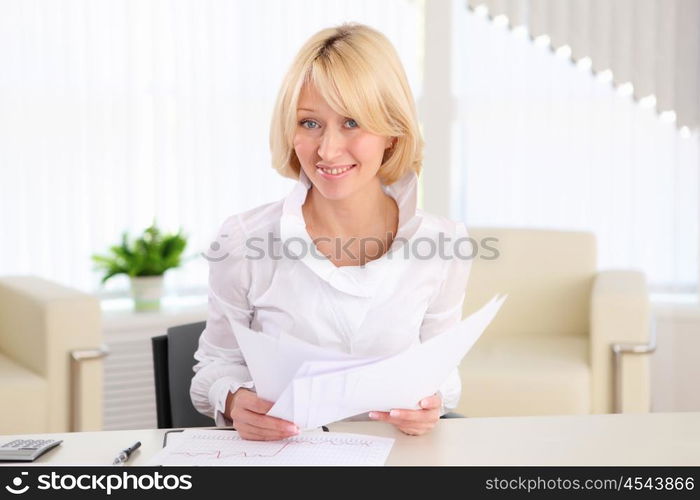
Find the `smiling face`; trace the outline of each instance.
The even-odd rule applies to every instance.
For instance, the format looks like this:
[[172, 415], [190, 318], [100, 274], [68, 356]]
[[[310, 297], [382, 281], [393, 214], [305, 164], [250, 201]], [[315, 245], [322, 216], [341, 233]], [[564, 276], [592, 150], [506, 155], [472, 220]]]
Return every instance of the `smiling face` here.
[[375, 184], [379, 185], [378, 171], [381, 165], [386, 149], [391, 146], [392, 138], [376, 135], [364, 130], [350, 117], [342, 116], [333, 110], [312, 85], [305, 85], [300, 95], [297, 110], [297, 125], [293, 141], [293, 146], [303, 170], [314, 186], [324, 198], [331, 200], [345, 199]]

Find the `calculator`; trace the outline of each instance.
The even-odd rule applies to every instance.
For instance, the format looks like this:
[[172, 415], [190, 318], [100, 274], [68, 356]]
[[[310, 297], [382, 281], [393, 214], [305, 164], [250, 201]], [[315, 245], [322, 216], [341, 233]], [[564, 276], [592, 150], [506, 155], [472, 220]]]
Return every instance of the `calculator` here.
[[0, 445], [0, 461], [32, 461], [60, 444], [63, 440], [43, 439], [18, 439], [4, 443]]

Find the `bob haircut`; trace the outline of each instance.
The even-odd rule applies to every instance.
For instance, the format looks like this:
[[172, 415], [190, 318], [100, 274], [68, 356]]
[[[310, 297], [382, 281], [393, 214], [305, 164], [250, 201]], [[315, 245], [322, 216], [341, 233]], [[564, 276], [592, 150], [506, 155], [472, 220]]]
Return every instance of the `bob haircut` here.
[[362, 24], [348, 23], [325, 29], [312, 36], [300, 50], [282, 82], [273, 112], [270, 131], [270, 146], [273, 167], [284, 176], [297, 179], [302, 168], [292, 145], [297, 126], [297, 109], [299, 97], [304, 85], [312, 84], [336, 113], [354, 119], [362, 129], [377, 135], [396, 138], [395, 144], [385, 152], [378, 174], [383, 184], [390, 185], [410, 171], [420, 174], [423, 157], [423, 140], [420, 134], [414, 100], [402, 65], [394, 47], [388, 39], [378, 31]]

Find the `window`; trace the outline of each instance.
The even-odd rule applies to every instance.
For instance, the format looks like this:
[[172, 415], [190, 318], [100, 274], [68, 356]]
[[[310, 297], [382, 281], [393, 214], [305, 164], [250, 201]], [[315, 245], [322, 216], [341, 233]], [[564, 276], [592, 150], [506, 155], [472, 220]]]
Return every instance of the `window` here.
[[456, 89], [460, 103], [455, 156], [461, 166], [461, 214], [470, 225], [486, 225], [587, 230], [597, 233], [599, 268], [635, 268], [645, 270], [652, 292], [696, 292], [698, 276], [698, 169], [700, 165], [698, 133], [677, 130], [672, 114], [658, 115], [649, 101], [638, 103], [632, 98], [629, 85], [614, 88], [606, 74], [593, 76], [585, 60], [576, 66], [563, 50], [552, 52], [547, 45], [532, 42], [523, 29], [512, 30], [465, 10], [458, 31], [457, 49], [462, 51]]
[[[60, 0], [3, 3], [0, 21], [3, 49], [0, 53], [0, 138], [0, 224], [3, 236], [0, 248], [0, 274], [34, 274], [89, 292], [98, 291], [101, 276], [92, 270], [91, 253], [105, 253], [127, 229], [132, 236], [146, 228], [154, 218], [165, 231], [183, 228], [190, 238], [186, 254], [194, 257], [181, 268], [166, 274], [166, 286], [171, 290], [204, 289], [207, 279], [206, 261], [198, 254], [207, 248], [226, 216], [284, 197], [293, 184], [270, 169], [268, 144], [269, 120], [279, 84], [297, 49], [317, 30], [346, 21], [360, 21], [381, 30], [396, 45], [415, 91], [420, 86], [419, 49], [423, 7], [420, 1], [267, 0], [263, 2], [177, 0], [165, 2]], [[125, 276], [107, 283], [104, 292], [118, 292], [128, 287]]]

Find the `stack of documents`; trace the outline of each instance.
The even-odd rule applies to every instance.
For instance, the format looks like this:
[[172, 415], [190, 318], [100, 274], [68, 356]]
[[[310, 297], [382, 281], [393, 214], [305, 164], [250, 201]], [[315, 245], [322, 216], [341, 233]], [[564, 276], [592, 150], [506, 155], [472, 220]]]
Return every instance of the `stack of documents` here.
[[370, 411], [389, 411], [394, 408], [417, 409], [420, 400], [436, 392], [475, 343], [499, 310], [507, 296], [496, 296], [483, 307], [447, 331], [423, 343], [414, 346], [398, 354], [377, 358], [361, 358], [310, 344], [284, 333], [274, 335], [254, 331], [232, 320], [233, 330], [253, 379], [258, 397], [275, 403], [267, 414], [293, 422], [303, 429], [313, 428]]

